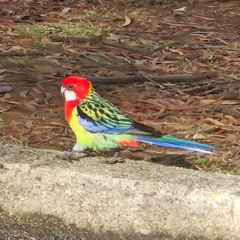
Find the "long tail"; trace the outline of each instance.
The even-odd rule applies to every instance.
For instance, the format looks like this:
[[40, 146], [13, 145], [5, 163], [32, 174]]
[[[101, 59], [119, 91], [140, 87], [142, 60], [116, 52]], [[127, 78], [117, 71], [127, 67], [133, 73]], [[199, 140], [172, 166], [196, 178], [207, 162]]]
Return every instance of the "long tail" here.
[[138, 137], [137, 140], [143, 142], [160, 146], [175, 148], [184, 149], [189, 151], [205, 153], [212, 153], [211, 151], [215, 149], [216, 149], [216, 147], [206, 144], [194, 142], [192, 141], [181, 139], [165, 135], [164, 135], [160, 138], [153, 138], [142, 136]]

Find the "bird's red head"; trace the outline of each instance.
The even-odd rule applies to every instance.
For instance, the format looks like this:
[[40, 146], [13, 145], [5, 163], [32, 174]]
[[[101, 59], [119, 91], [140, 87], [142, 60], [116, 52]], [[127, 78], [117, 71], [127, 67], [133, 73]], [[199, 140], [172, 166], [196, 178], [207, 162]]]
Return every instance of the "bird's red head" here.
[[[62, 85], [63, 89], [68, 92], [74, 92], [76, 96], [80, 101], [85, 98], [88, 94], [92, 92], [92, 84], [86, 79], [82, 77], [72, 76], [68, 76], [70, 77], [67, 77], [63, 80]], [[68, 100], [66, 94], [65, 95], [66, 101]]]
[[69, 76], [63, 80], [61, 89], [61, 93], [64, 94], [65, 98], [65, 116], [68, 121], [71, 117], [71, 115], [73, 110], [77, 105], [81, 104], [82, 100], [86, 98], [93, 90], [92, 85], [88, 80], [82, 77], [73, 76]]

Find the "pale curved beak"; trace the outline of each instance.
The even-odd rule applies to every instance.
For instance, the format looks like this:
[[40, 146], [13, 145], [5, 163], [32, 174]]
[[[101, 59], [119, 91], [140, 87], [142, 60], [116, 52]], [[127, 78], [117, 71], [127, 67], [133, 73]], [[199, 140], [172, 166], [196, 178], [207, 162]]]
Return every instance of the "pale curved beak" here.
[[70, 91], [66, 88], [62, 86], [61, 89], [61, 94], [64, 95], [66, 101], [73, 101], [77, 99], [78, 99], [78, 98], [75, 92], [74, 91]]
[[61, 94], [63, 95], [66, 90], [66, 88], [62, 86], [61, 89]]

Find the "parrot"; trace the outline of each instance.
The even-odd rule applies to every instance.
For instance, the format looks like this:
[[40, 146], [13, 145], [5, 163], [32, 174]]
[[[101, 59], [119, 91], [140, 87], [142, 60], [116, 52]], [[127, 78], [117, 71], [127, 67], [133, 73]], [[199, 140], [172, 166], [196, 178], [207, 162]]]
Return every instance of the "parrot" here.
[[83, 151], [87, 149], [95, 151], [118, 149], [122, 147], [128, 147], [133, 148], [138, 147], [141, 143], [145, 143], [165, 147], [176, 148], [186, 150], [193, 152], [206, 153], [211, 153], [216, 148], [210, 145], [182, 139], [162, 134], [160, 131], [156, 130], [152, 127], [141, 123], [134, 120], [129, 116], [123, 112], [117, 107], [99, 95], [94, 89], [91, 82], [87, 78], [76, 76], [68, 76], [62, 80], [61, 92], [65, 99], [65, 118], [76, 136], [76, 143], [72, 150], [75, 151]]

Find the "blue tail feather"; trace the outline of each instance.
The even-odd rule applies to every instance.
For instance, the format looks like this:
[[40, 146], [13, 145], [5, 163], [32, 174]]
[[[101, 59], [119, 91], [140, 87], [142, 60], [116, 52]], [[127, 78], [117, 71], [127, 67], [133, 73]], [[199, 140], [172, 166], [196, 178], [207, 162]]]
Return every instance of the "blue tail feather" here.
[[160, 138], [152, 138], [144, 136], [137, 137], [139, 141], [147, 143], [152, 144], [159, 146], [175, 148], [184, 149], [189, 151], [205, 153], [211, 153], [212, 150], [216, 149], [216, 147], [206, 144], [194, 142], [192, 141], [181, 139], [165, 135], [164, 135]]

